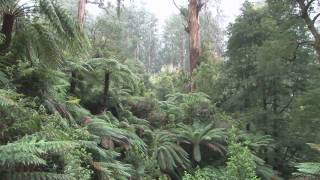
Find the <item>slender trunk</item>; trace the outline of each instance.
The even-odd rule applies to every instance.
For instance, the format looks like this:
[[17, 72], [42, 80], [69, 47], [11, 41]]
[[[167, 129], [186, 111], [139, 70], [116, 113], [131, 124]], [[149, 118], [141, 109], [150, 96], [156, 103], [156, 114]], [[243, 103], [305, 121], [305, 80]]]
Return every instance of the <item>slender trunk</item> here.
[[[274, 115], [277, 115], [278, 113], [278, 96], [277, 94], [278, 92], [276, 88], [277, 86], [275, 85], [277, 85], [275, 81], [274, 79], [273, 86], [275, 89], [273, 91], [273, 101], [272, 108]], [[274, 118], [273, 121], [273, 134], [274, 138], [277, 138], [278, 136], [278, 132], [279, 120], [278, 118]]]
[[200, 8], [201, 10], [198, 0], [189, 0], [188, 11], [188, 26], [189, 36], [190, 62], [190, 75], [192, 75], [193, 70], [196, 68], [199, 63], [199, 60], [201, 51], [200, 34], [199, 16]]
[[106, 107], [108, 99], [108, 94], [109, 90], [111, 77], [110, 74], [111, 76], [110, 72], [107, 72], [106, 70], [104, 80], [104, 91], [103, 98], [103, 102]]
[[10, 14], [4, 14], [3, 17], [3, 21], [1, 33], [4, 35], [4, 40], [2, 44], [0, 46], [0, 52], [1, 54], [5, 54], [9, 49], [11, 44], [13, 31], [13, 27], [15, 22], [15, 16]]
[[185, 69], [184, 68], [184, 58], [185, 60], [184, 53], [184, 43], [183, 32], [180, 32], [179, 36], [180, 44], [179, 50], [180, 54], [180, 63], [179, 63], [181, 67], [181, 70]]
[[74, 95], [76, 90], [77, 84], [77, 74], [74, 70], [73, 72], [72, 70], [71, 75], [70, 89], [70, 93]]
[[152, 60], [153, 50], [154, 46], [152, 40], [152, 34], [151, 33], [153, 32], [150, 32], [149, 35], [149, 42], [151, 42], [151, 45], [148, 52], [148, 59], [147, 72], [150, 73], [151, 71], [151, 66]]
[[123, 0], [117, 0], [117, 16], [120, 20], [121, 6], [121, 1]]
[[266, 112], [267, 108], [267, 93], [266, 86], [264, 80], [260, 81], [262, 82], [262, 102], [263, 108]]
[[87, 0], [79, 0], [78, 12], [78, 16], [77, 17], [81, 28], [83, 27], [85, 16], [85, 10], [86, 8]]
[[[77, 18], [79, 22], [80, 28], [83, 28], [84, 20], [85, 16], [85, 12], [87, 0], [79, 0], [78, 11], [78, 13]], [[71, 73], [70, 88], [70, 93], [74, 95], [75, 95], [76, 88], [78, 84], [78, 76], [76, 71], [74, 70], [73, 69]]]

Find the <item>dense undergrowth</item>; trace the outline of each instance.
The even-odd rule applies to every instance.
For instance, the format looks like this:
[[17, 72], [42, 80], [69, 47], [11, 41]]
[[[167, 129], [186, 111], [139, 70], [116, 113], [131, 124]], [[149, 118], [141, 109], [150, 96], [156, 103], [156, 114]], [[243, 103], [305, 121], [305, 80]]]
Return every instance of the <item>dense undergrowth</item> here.
[[[44, 0], [35, 0], [31, 9], [11, 1], [0, 1], [0, 8], [4, 15], [0, 19], [4, 20], [6, 15], [16, 18], [11, 46], [0, 48], [0, 179], [11, 180], [44, 179], [48, 180], [97, 179], [182, 179], [189, 180], [208, 179], [227, 180], [286, 179], [298, 176], [316, 177], [320, 174], [317, 151], [320, 145], [306, 143], [319, 143], [318, 122], [318, 102], [319, 96], [317, 84], [318, 64], [311, 47], [306, 45], [301, 48], [291, 45], [303, 38], [308, 39], [307, 33], [301, 21], [280, 14], [272, 14], [272, 5], [256, 9], [249, 4], [245, 4], [242, 14], [230, 28], [230, 39], [228, 43], [227, 61], [220, 61], [204, 53], [201, 64], [191, 78], [196, 90], [189, 92], [190, 82], [183, 70], [172, 71], [167, 69], [152, 75], [144, 71], [144, 64], [129, 55], [119, 43], [119, 29], [124, 28], [117, 22], [101, 22], [97, 26], [99, 38], [89, 33], [83, 32], [74, 19], [56, 1]], [[279, 36], [277, 34], [288, 27], [295, 30]], [[5, 37], [0, 36], [0, 44], [4, 43]], [[124, 16], [130, 16], [132, 12], [124, 12]], [[101, 44], [103, 38], [107, 44]], [[316, 163], [298, 163], [308, 161]]]

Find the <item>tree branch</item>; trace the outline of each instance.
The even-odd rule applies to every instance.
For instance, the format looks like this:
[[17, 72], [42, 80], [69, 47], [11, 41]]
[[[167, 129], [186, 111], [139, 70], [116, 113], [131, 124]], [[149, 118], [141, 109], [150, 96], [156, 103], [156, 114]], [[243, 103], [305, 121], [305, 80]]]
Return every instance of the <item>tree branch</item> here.
[[199, 0], [198, 9], [199, 13], [200, 12], [203, 6], [209, 2], [209, 0]]
[[178, 6], [175, 0], [172, 0], [172, 1], [175, 6], [180, 12], [180, 14], [184, 16], [186, 18], [187, 18], [186, 14], [182, 11], [181, 7]]
[[99, 0], [91, 1], [87, 0], [87, 3], [93, 4], [97, 4], [99, 7], [103, 7], [104, 5], [104, 1], [103, 0]]
[[314, 24], [320, 15], [320, 13], [318, 13], [312, 20], [312, 21]]
[[295, 97], [294, 94], [290, 99], [288, 103], [279, 111], [280, 114], [284, 112], [292, 103]]
[[306, 6], [305, 6], [307, 10], [309, 9], [312, 4], [315, 0], [309, 0], [311, 1], [307, 2]]

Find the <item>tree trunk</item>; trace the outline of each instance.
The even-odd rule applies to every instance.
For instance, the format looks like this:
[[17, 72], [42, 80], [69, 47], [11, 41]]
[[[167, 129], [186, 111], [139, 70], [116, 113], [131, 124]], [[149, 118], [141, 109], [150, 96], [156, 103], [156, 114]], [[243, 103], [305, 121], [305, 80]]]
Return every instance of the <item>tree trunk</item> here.
[[79, 0], [78, 12], [78, 16], [77, 17], [81, 28], [83, 27], [85, 16], [85, 10], [86, 8], [87, 0]]
[[188, 28], [189, 36], [190, 62], [190, 75], [192, 75], [192, 73], [199, 63], [200, 54], [201, 52], [200, 33], [199, 17], [199, 13], [201, 9], [199, 0], [189, 0], [188, 11]]
[[104, 87], [103, 102], [106, 107], [108, 99], [108, 95], [110, 84], [110, 78], [111, 80], [110, 74], [111, 76], [110, 72], [105, 72]]
[[11, 44], [13, 31], [13, 28], [15, 20], [15, 16], [10, 14], [4, 14], [3, 17], [3, 21], [1, 33], [4, 35], [4, 40], [2, 44], [0, 46], [0, 52], [1, 54], [5, 54], [9, 49]]
[[[80, 28], [83, 28], [85, 15], [85, 12], [87, 0], [79, 0], [78, 9], [78, 13], [77, 18], [79, 22]], [[71, 74], [70, 87], [70, 93], [74, 95], [75, 95], [76, 88], [78, 83], [78, 76], [75, 70], [72, 70]]]
[[307, 14], [303, 14], [302, 16], [307, 25], [308, 28], [313, 36], [315, 40], [314, 44], [314, 48], [318, 56], [319, 59], [320, 57], [320, 35], [316, 27], [315, 26], [315, 22], [311, 20], [310, 16]]
[[70, 89], [70, 93], [74, 95], [76, 90], [77, 84], [77, 74], [74, 70], [73, 72], [72, 70], [71, 75]]
[[117, 0], [117, 16], [120, 20], [121, 6], [121, 1], [123, 0]]
[[184, 48], [184, 41], [183, 32], [180, 32], [179, 35], [180, 46], [179, 48], [180, 58], [180, 62], [179, 62], [182, 72], [184, 69], [184, 58], [185, 60], [184, 51], [185, 53]]

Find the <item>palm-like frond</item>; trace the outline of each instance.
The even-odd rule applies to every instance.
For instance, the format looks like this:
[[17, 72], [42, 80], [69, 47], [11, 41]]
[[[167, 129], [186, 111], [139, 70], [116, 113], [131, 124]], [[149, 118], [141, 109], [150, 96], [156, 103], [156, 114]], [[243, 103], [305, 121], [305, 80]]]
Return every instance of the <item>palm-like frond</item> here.
[[153, 155], [154, 159], [156, 159], [159, 165], [162, 170], [172, 170], [178, 167], [186, 168], [188, 167], [190, 163], [188, 157], [188, 153], [184, 151], [184, 149], [179, 146], [176, 141], [178, 141], [177, 140], [176, 136], [166, 131], [155, 131], [154, 134]]
[[114, 85], [119, 88], [124, 87], [129, 89], [133, 91], [138, 88], [137, 85], [138, 87], [139, 78], [130, 70], [128, 66], [121, 63], [115, 58], [95, 58], [87, 61], [88, 66], [89, 64], [90, 69], [94, 69], [95, 71], [102, 70], [111, 74], [112, 79]]
[[26, 59], [33, 61], [39, 59], [45, 64], [49, 63], [50, 68], [54, 62], [60, 64], [66, 54], [75, 54], [89, 45], [85, 37], [81, 32], [79, 27], [75, 20], [54, 0], [36, 0], [28, 1], [24, 4], [20, 4], [20, 0], [0, 0], [0, 11], [11, 14], [17, 20], [12, 23], [18, 24], [19, 28], [15, 29], [13, 46], [10, 50], [14, 51], [15, 57], [23, 60]]
[[132, 146], [136, 146], [139, 150], [145, 151], [146, 147], [145, 143], [136, 135], [134, 131], [127, 130], [125, 129], [121, 129], [116, 126], [113, 124], [102, 119], [94, 118], [87, 126], [89, 132], [93, 134], [102, 138], [111, 138], [111, 140], [116, 142], [120, 144], [126, 149], [128, 149]]
[[84, 37], [80, 32], [80, 28], [76, 22], [56, 1], [48, 0], [34, 0], [37, 5], [39, 13], [44, 15], [49, 22], [50, 25], [53, 26], [56, 31], [60, 37], [63, 37], [65, 42], [68, 42], [69, 48], [67, 48], [73, 52], [76, 52], [76, 50], [80, 50], [88, 45], [88, 43]]
[[209, 98], [210, 98], [209, 96], [204, 93], [200, 92], [196, 92], [198, 93], [192, 93], [186, 94], [180, 93], [170, 94], [167, 96], [168, 100], [168, 101], [173, 102], [183, 103], [183, 102], [187, 103], [200, 102], [210, 102]]
[[226, 135], [226, 133], [223, 129], [219, 128], [215, 128], [212, 124], [207, 125], [203, 125], [196, 123], [195, 122], [192, 126], [188, 125], [179, 125], [175, 132], [176, 132], [180, 142], [181, 141], [187, 143], [192, 144], [193, 148], [193, 157], [197, 162], [201, 162], [201, 157], [200, 144], [204, 144], [206, 145], [213, 150], [221, 153], [224, 152], [223, 146], [218, 143], [225, 139]]
[[0, 0], [0, 11], [6, 14], [8, 14], [12, 15], [19, 16], [23, 14], [24, 6], [27, 4], [21, 4], [20, 0]]
[[80, 141], [79, 144], [87, 149], [88, 149], [88, 151], [92, 153], [95, 158], [102, 162], [107, 161], [105, 162], [109, 162], [113, 161], [114, 158], [119, 156], [119, 152], [118, 154], [117, 152], [103, 149], [99, 146], [97, 142], [93, 141]]
[[260, 148], [264, 148], [263, 147], [267, 148], [271, 148], [275, 145], [271, 144], [274, 142], [273, 138], [269, 135], [254, 134], [250, 134], [243, 132], [242, 131], [239, 135], [239, 140], [240, 140], [244, 141], [244, 145], [245, 145], [251, 149], [252, 150], [256, 152], [258, 152]]
[[128, 164], [124, 164], [119, 162], [120, 161], [115, 161], [113, 162], [94, 162], [92, 163], [95, 169], [101, 172], [103, 178], [104, 177], [106, 179], [111, 179], [117, 177], [116, 179], [123, 180], [125, 180], [131, 177], [131, 175], [133, 172], [132, 166]]

